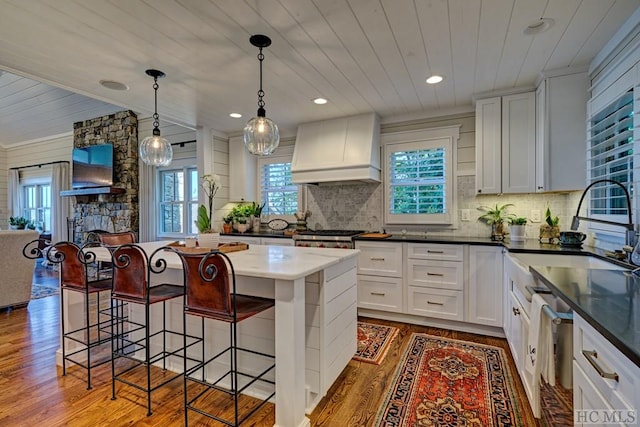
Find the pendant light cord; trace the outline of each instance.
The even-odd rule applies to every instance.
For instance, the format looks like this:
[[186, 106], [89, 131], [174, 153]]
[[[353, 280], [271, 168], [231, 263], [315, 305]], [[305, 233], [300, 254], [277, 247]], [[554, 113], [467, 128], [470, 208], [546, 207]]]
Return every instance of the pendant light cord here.
[[265, 111], [264, 109], [265, 103], [263, 99], [264, 95], [263, 86], [263, 65], [264, 55], [262, 51], [263, 49], [261, 46], [259, 49], [259, 53], [257, 57], [259, 61], [259, 79], [258, 102], [259, 107], [257, 116], [261, 117], [265, 117]]
[[153, 124], [154, 128], [153, 131], [153, 135], [160, 135], [159, 126], [159, 116], [157, 110], [158, 110], [157, 103], [157, 93], [159, 86], [157, 82], [158, 77], [156, 75], [154, 78], [154, 86], [153, 84], [154, 92], [154, 109], [153, 120], [154, 118]]

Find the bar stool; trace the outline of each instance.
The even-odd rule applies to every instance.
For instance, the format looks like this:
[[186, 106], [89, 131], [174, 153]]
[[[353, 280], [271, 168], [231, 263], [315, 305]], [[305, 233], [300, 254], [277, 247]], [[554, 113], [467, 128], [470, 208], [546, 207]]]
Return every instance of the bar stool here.
[[[101, 278], [97, 269], [96, 277], [90, 277], [89, 266], [95, 263], [95, 254], [90, 250], [90, 246], [80, 247], [72, 242], [63, 241], [54, 244], [47, 254], [47, 260], [60, 265], [60, 284], [61, 298], [60, 302], [62, 333], [62, 352], [63, 376], [66, 375], [67, 360], [87, 370], [87, 390], [91, 389], [91, 369], [102, 364], [109, 362], [110, 358], [92, 360], [93, 349], [110, 342], [112, 321], [110, 314], [110, 306], [105, 308], [101, 307], [100, 297], [101, 293], [110, 291], [112, 283], [111, 278]], [[65, 296], [68, 291], [78, 292], [84, 295], [84, 326], [68, 331], [65, 313]], [[96, 295], [95, 314], [95, 319], [91, 319], [90, 295]], [[79, 344], [80, 348], [67, 351], [67, 342]], [[80, 358], [81, 353], [86, 353], [86, 362]]]
[[131, 244], [136, 243], [136, 236], [134, 232], [130, 231], [125, 232], [107, 233], [96, 233], [96, 237], [102, 246], [117, 246], [128, 243]]
[[[149, 257], [142, 248], [135, 244], [123, 244], [112, 250], [113, 280], [112, 299], [123, 303], [143, 305], [144, 309], [144, 321], [134, 320], [132, 313], [125, 313], [121, 310], [112, 310], [115, 325], [114, 338], [112, 342], [112, 400], [116, 400], [116, 381], [147, 393], [147, 415], [152, 415], [151, 405], [151, 393], [160, 387], [181, 376], [182, 372], [163, 375], [162, 379], [152, 384], [152, 379], [151, 365], [162, 361], [162, 368], [165, 372], [167, 357], [185, 357], [185, 351], [180, 338], [178, 346], [171, 350], [167, 348], [167, 341], [173, 336], [182, 337], [183, 333], [168, 329], [166, 322], [166, 301], [184, 296], [184, 286], [165, 283], [151, 286], [152, 275], [162, 274], [166, 269], [166, 261], [158, 256], [165, 248], [156, 249]], [[162, 302], [162, 328], [151, 333], [150, 312], [151, 305]], [[132, 377], [142, 370], [146, 379], [143, 385], [135, 383]], [[159, 340], [161, 348], [153, 353], [151, 348]], [[125, 366], [116, 366], [119, 359], [127, 359]]]
[[[185, 358], [184, 371], [184, 391], [185, 423], [188, 427], [188, 412], [193, 411], [230, 426], [237, 426], [245, 421], [275, 395], [275, 381], [268, 379], [267, 374], [275, 372], [275, 356], [238, 346], [237, 324], [274, 306], [274, 299], [237, 294], [235, 273], [232, 263], [226, 254], [216, 251], [205, 253], [188, 253], [177, 250], [183, 264], [186, 291], [183, 324], [186, 337], [187, 331], [187, 316], [201, 317], [202, 353], [198, 362], [189, 367]], [[205, 337], [211, 337], [211, 332], [205, 330], [205, 318], [227, 323], [229, 327], [229, 345], [223, 349], [215, 349], [215, 354], [207, 359], [206, 348], [212, 347], [212, 343], [207, 344]], [[256, 405], [240, 416], [239, 409], [239, 396], [258, 380], [274, 390]], [[206, 405], [206, 400], [216, 391], [220, 391], [233, 399], [234, 416], [232, 421], [212, 413], [213, 407]], [[240, 352], [246, 355], [255, 355], [265, 363], [258, 369], [260, 373], [256, 375], [241, 371], [238, 365], [238, 356]], [[229, 360], [229, 367], [214, 373], [215, 368], [209, 365], [225, 355]], [[190, 388], [201, 390], [190, 394]], [[208, 377], [218, 377], [213, 380]], [[238, 381], [243, 379], [243, 385]]]

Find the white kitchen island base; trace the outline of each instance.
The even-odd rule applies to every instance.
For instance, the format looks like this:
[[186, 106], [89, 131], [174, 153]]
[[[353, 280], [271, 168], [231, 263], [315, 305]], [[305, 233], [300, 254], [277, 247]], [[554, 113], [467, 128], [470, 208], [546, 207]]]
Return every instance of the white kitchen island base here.
[[[305, 414], [313, 410], [355, 353], [357, 344], [356, 270], [358, 250], [267, 246], [254, 245], [247, 250], [228, 254], [236, 271], [238, 292], [248, 294], [275, 298], [275, 308], [239, 324], [240, 345], [276, 355], [275, 427], [297, 427], [311, 425]], [[208, 320], [207, 347], [208, 352], [225, 345], [228, 338], [226, 324]], [[182, 266], [176, 254], [162, 253], [168, 264], [167, 271], [153, 280], [182, 284]], [[72, 328], [83, 324], [82, 299], [70, 293], [65, 299], [67, 320]], [[174, 330], [182, 330], [182, 303], [173, 301], [168, 304], [168, 319]], [[149, 253], [169, 242], [152, 242], [139, 244]], [[110, 259], [107, 250], [94, 247], [98, 261]], [[171, 360], [168, 368], [177, 372], [182, 371], [182, 360]], [[140, 316], [141, 310], [133, 305], [130, 314], [134, 319]], [[188, 328], [196, 330], [199, 321], [189, 319]], [[152, 315], [151, 325], [161, 320], [156, 316]], [[250, 357], [240, 362], [251, 364]]]

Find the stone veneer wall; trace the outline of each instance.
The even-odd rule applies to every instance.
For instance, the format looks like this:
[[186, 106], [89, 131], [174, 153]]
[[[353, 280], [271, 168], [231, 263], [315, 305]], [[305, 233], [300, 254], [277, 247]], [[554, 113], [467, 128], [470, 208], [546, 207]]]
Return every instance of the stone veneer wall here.
[[114, 187], [125, 188], [127, 193], [116, 195], [101, 195], [79, 196], [74, 197], [72, 215], [75, 221], [75, 240], [79, 242], [83, 240], [87, 232], [93, 230], [103, 230], [111, 232], [130, 231], [138, 232], [138, 191], [139, 187], [138, 170], [138, 123], [137, 116], [131, 111], [121, 111], [111, 115], [99, 117], [81, 122], [74, 123], [74, 147], [78, 148], [109, 143], [114, 145]]

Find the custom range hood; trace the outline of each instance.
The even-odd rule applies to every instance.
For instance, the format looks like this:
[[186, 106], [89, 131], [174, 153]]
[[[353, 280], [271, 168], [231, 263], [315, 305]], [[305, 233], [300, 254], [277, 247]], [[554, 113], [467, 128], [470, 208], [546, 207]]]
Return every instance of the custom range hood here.
[[373, 183], [381, 181], [379, 143], [380, 125], [378, 116], [374, 114], [361, 115], [303, 124], [299, 126], [295, 143], [291, 169], [293, 182], [299, 184], [306, 183], [310, 184], [356, 182], [366, 182]]

